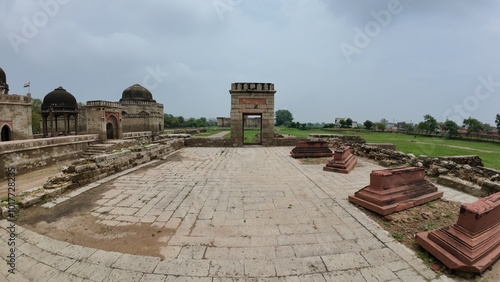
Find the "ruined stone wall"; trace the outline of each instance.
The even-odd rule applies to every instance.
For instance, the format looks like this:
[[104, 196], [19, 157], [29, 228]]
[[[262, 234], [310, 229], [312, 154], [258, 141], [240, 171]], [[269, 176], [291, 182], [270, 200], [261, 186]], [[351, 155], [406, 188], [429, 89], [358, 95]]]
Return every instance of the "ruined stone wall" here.
[[307, 141], [310, 139], [302, 138], [298, 138], [295, 137], [291, 138], [275, 138], [273, 139], [272, 146], [296, 146], [299, 141]]
[[217, 138], [189, 138], [185, 139], [185, 146], [188, 147], [232, 147], [233, 143], [231, 139]]
[[31, 104], [32, 100], [30, 93], [26, 96], [11, 94], [0, 94], [0, 129], [6, 124], [12, 132], [12, 140], [24, 140], [33, 138], [32, 129]]
[[[185, 139], [185, 146], [188, 147], [232, 147], [235, 145], [231, 139], [219, 138], [205, 138], [201, 137], [197, 138], [196, 137], [193, 137]], [[309, 139], [301, 138], [274, 138], [270, 146], [296, 146], [297, 142], [302, 141], [306, 141]]]
[[88, 147], [91, 142], [97, 141], [97, 135], [81, 135], [77, 136], [72, 136], [27, 140], [20, 142], [0, 142], [0, 179], [4, 179], [6, 168], [11, 167], [15, 167], [18, 174], [36, 170], [42, 167], [54, 164], [60, 161], [71, 159], [77, 159]]
[[162, 144], [153, 144], [142, 146], [137, 146], [121, 150], [114, 153], [95, 156], [77, 161], [73, 163], [68, 167], [63, 169], [63, 174], [50, 178], [44, 185], [44, 189], [48, 190], [57, 188], [62, 190], [62, 192], [69, 189], [73, 189], [96, 181], [105, 177], [136, 166], [149, 162], [153, 160], [162, 158], [171, 153], [184, 147], [184, 140], [178, 139], [166, 142]]
[[349, 145], [352, 153], [358, 156], [374, 160], [383, 166], [389, 167], [408, 166], [420, 167], [424, 168], [427, 176], [438, 179], [442, 176], [448, 176], [469, 182], [471, 185], [479, 187], [481, 190], [479, 194], [469, 193], [478, 196], [482, 196], [500, 191], [500, 171], [483, 167], [482, 160], [477, 156], [453, 156], [435, 157], [421, 156], [417, 157], [412, 154], [408, 154], [398, 151], [371, 146], [365, 143], [363, 139], [359, 137], [347, 136], [349, 138], [344, 138], [340, 135], [333, 138], [328, 138], [329, 146], [335, 148], [345, 145]]

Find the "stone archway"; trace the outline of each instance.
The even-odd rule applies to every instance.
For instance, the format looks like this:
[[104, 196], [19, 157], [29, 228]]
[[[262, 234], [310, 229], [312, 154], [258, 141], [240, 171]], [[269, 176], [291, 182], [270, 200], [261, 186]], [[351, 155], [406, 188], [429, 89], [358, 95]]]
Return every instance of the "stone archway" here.
[[244, 146], [244, 120], [245, 116], [260, 116], [261, 127], [260, 136], [260, 144], [267, 146], [271, 146], [274, 138], [274, 96], [276, 92], [272, 83], [232, 83], [230, 92], [231, 96], [231, 112], [230, 116], [231, 130], [231, 136], [234, 146]]
[[118, 119], [113, 115], [109, 115], [106, 121], [106, 139], [118, 139]]
[[113, 124], [110, 122], [109, 121], [106, 125], [106, 136], [108, 140], [111, 139], [115, 139], [114, 128]]
[[7, 125], [4, 125], [1, 129], [1, 141], [11, 141], [12, 139], [12, 132], [11, 128]]

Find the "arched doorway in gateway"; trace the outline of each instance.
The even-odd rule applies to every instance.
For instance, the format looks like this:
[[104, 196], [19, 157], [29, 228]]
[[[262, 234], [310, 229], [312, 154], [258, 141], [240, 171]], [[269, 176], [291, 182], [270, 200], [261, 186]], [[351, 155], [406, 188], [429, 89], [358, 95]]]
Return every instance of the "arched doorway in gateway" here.
[[9, 126], [8, 125], [4, 125], [1, 129], [1, 141], [11, 141], [12, 139], [12, 132]]

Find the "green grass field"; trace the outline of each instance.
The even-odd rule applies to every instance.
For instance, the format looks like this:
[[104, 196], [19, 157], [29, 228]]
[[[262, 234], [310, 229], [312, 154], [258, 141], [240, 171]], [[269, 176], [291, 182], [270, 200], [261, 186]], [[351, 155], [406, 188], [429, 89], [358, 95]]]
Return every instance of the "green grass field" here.
[[[433, 157], [444, 156], [471, 155], [477, 155], [482, 159], [485, 166], [500, 170], [500, 144], [496, 144], [484, 142], [457, 140], [451, 140], [444, 138], [421, 136], [416, 136], [399, 133], [385, 132], [357, 131], [353, 130], [335, 131], [319, 129], [303, 130], [281, 127], [275, 127], [275, 132], [286, 136], [288, 135], [302, 138], [306, 138], [312, 133], [351, 135], [356, 135], [362, 137], [369, 143], [391, 143], [396, 145], [396, 149], [405, 153], [411, 153], [417, 156], [421, 155], [425, 155]], [[259, 129], [247, 129], [245, 132], [245, 143], [252, 143], [257, 141], [254, 139], [255, 134], [259, 133]], [[230, 129], [209, 128], [207, 132], [195, 136], [209, 136], [222, 131], [230, 131]], [[230, 138], [230, 133], [228, 133], [224, 138]]]
[[255, 135], [260, 133], [260, 129], [245, 129], [244, 134], [244, 143], [258, 143], [260, 142], [260, 138], [256, 137], [257, 136]]
[[484, 142], [457, 140], [451, 140], [443, 138], [420, 136], [416, 136], [399, 133], [385, 132], [362, 132], [350, 131], [334, 132], [320, 129], [308, 130], [302, 130], [279, 127], [274, 130], [280, 134], [306, 138], [312, 133], [352, 135], [357, 135], [363, 138], [369, 143], [391, 143], [396, 145], [396, 149], [405, 153], [411, 153], [417, 156], [421, 155], [425, 155], [433, 157], [444, 156], [469, 155], [477, 155], [481, 157], [485, 166], [496, 169], [500, 169], [500, 144], [496, 144]]

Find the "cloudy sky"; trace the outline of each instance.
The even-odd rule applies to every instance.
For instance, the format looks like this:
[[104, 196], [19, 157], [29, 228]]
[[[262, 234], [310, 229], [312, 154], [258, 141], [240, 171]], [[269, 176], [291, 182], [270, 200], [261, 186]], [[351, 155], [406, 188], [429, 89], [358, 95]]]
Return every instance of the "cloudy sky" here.
[[447, 117], [461, 123], [469, 115], [492, 125], [500, 108], [500, 1], [432, 0], [213, 0], [158, 0], [142, 1], [120, 0], [50, 0], [22, 1], [0, 0], [0, 66], [6, 71], [11, 93], [26, 93], [25, 82], [30, 81], [33, 98], [40, 98], [58, 86], [63, 86], [80, 101], [97, 100], [118, 101], [124, 89], [136, 82], [150, 89], [155, 99], [165, 105], [165, 112], [186, 117], [206, 117], [229, 116], [230, 108], [229, 88], [232, 82], [272, 82], [277, 90], [275, 109], [289, 109], [299, 122], [331, 122], [337, 117], [350, 117], [356, 121], [387, 119], [391, 121], [421, 121], [424, 114], [430, 114], [443, 122]]

